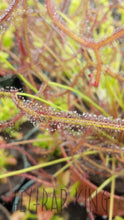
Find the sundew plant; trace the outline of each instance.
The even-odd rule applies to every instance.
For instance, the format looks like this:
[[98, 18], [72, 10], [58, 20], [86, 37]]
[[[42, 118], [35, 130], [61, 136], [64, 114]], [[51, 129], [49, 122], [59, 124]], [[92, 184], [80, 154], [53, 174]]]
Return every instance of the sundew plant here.
[[[47, 160], [39, 164], [36, 160], [33, 166], [17, 171], [0, 174], [0, 179], [11, 176], [18, 175], [22, 175], [40, 182], [44, 184], [40, 177], [33, 174], [40, 168], [68, 161], [64, 166], [53, 175], [52, 183], [57, 184], [57, 176], [64, 173], [67, 168], [71, 172], [72, 165], [88, 179], [93, 175], [98, 174], [104, 178], [99, 185], [99, 192], [110, 183], [110, 201], [108, 215], [110, 220], [114, 215], [122, 215], [122, 212], [114, 209], [114, 196], [117, 192], [117, 188], [116, 179], [120, 179], [123, 186], [124, 177], [124, 106], [124, 67], [123, 63], [124, 55], [124, 2], [119, 0], [110, 1], [106, 0], [47, 0], [43, 1], [37, 0], [1, 0], [0, 5], [0, 104], [1, 108], [0, 117], [0, 132], [1, 136], [7, 128], [16, 129], [14, 126], [19, 120], [19, 125], [23, 124], [24, 120], [30, 121], [41, 133], [43, 137], [47, 129], [49, 133], [48, 139], [52, 139], [53, 144], [46, 149], [39, 145], [39, 154], [49, 155], [56, 150], [56, 143], [60, 151], [59, 158], [55, 158], [51, 161]], [[15, 148], [20, 144], [22, 147], [23, 141], [19, 141], [15, 141], [1, 144], [0, 148]], [[10, 103], [10, 114], [12, 106], [16, 110], [6, 117], [3, 112], [3, 103], [8, 103], [8, 99]], [[33, 143], [40, 140], [37, 138], [23, 142], [28, 146], [30, 141], [30, 148], [36, 150]], [[21, 85], [9, 83], [14, 78], [18, 79]], [[32, 161], [31, 156], [19, 147], [18, 149], [24, 153]], [[27, 173], [32, 171], [31, 176]], [[9, 113], [9, 104], [7, 112]]]

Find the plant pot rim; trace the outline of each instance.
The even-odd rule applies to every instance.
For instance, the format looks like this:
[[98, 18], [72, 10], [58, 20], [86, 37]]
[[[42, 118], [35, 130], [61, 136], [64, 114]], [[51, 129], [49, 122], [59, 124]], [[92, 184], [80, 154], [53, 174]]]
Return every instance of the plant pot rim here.
[[[97, 186], [88, 179], [83, 175], [72, 165], [71, 168], [73, 175], [71, 175], [71, 178], [73, 183], [77, 181], [79, 181], [79, 185], [77, 193], [78, 198], [77, 196], [78, 201], [86, 204], [86, 200], [87, 202], [88, 200], [90, 209], [96, 214], [101, 215], [108, 216], [109, 214], [110, 192], [109, 194], [109, 192], [105, 190], [101, 190], [98, 194], [96, 192], [96, 196], [89, 202], [89, 199], [92, 193], [95, 191], [97, 192], [97, 190], [98, 186]], [[120, 216], [124, 215], [124, 197], [114, 194], [114, 201], [113, 216]]]

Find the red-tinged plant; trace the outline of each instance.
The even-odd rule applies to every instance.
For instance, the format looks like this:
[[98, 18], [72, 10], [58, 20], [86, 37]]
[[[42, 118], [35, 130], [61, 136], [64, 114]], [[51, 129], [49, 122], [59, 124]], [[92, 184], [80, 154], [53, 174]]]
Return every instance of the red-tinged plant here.
[[[9, 3], [6, 0], [7, 9], [1, 13], [0, 23], [1, 27], [1, 36], [0, 43], [1, 49], [0, 56], [1, 68], [0, 73], [2, 81], [0, 93], [0, 98], [4, 99], [9, 98], [19, 110], [18, 114], [8, 120], [2, 120], [0, 123], [0, 132], [3, 133], [6, 128], [12, 127], [21, 119], [25, 116], [30, 121], [43, 133], [47, 129], [54, 142], [53, 148], [43, 149], [39, 147], [38, 151], [31, 145], [34, 140], [25, 140], [13, 143], [8, 143], [0, 146], [1, 148], [18, 148], [13, 145], [23, 145], [25, 142], [29, 148], [36, 152], [46, 155], [51, 153], [59, 144], [60, 152], [65, 157], [54, 161], [43, 164], [37, 164], [27, 152], [20, 148], [19, 149], [27, 156], [34, 166], [28, 169], [11, 173], [4, 174], [0, 178], [11, 175], [22, 175], [29, 179], [32, 179], [44, 184], [50, 184], [47, 181], [47, 174], [42, 172], [43, 177], [41, 181], [40, 172], [28, 174], [27, 172], [57, 163], [68, 161], [68, 163], [54, 174], [54, 178], [68, 167], [73, 165], [84, 178], [90, 178], [94, 175], [102, 176], [104, 179], [108, 178], [107, 183], [112, 181], [112, 187], [111, 198], [114, 196], [114, 177], [119, 177], [123, 179], [123, 165], [124, 161], [123, 154], [124, 121], [123, 112], [124, 108], [123, 99], [124, 94], [123, 85], [124, 80], [123, 73], [124, 68], [122, 63], [123, 57], [123, 40], [124, 30], [122, 25], [123, 21], [123, 4], [118, 1], [103, 3], [105, 1], [84, 1], [76, 2], [77, 8], [75, 9], [72, 1], [67, 0], [59, 1], [46, 0], [46, 6], [34, 0], [33, 2], [25, 0], [23, 1], [16, 0]], [[18, 78], [24, 86], [21, 92], [17, 89], [3, 86], [8, 76], [13, 77], [13, 76]], [[122, 18], [116, 19], [113, 14], [117, 9], [121, 14]], [[111, 220], [113, 204], [111, 200], [110, 205], [111, 209], [109, 215]], [[100, 189], [106, 187], [106, 183], [103, 179], [103, 184]], [[13, 30], [10, 30], [9, 22], [13, 25]], [[7, 38], [7, 31], [12, 34]], [[109, 27], [112, 31], [108, 31]], [[54, 182], [52, 178], [52, 186]]]
[[54, 6], [52, 6], [51, 1], [52, 0], [46, 0], [47, 5], [47, 9], [50, 16], [52, 20], [58, 28], [62, 31], [67, 35], [76, 41], [81, 44], [81, 46], [87, 49], [92, 49], [94, 51], [96, 58], [97, 62], [96, 66], [96, 70], [97, 70], [95, 82], [92, 84], [97, 87], [99, 83], [100, 78], [102, 61], [100, 55], [100, 49], [105, 46], [109, 44], [110, 44], [114, 43], [112, 42], [124, 36], [124, 29], [119, 30], [114, 33], [109, 37], [108, 37], [103, 40], [96, 42], [93, 41], [88, 39], [82, 38], [78, 36], [74, 33], [71, 31], [60, 22], [58, 18], [57, 20], [57, 13], [54, 9]]

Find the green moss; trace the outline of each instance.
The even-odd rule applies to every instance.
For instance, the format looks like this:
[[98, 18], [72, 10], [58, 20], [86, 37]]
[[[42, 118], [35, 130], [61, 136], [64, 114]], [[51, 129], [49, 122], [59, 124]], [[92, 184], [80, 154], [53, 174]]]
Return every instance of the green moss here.
[[0, 121], [8, 120], [10, 119], [18, 113], [19, 111], [18, 109], [12, 100], [8, 98], [1, 98], [0, 101], [0, 110], [1, 108], [0, 117]]
[[7, 4], [4, 0], [3, 2], [0, 2], [0, 10], [3, 10], [7, 8]]
[[4, 35], [3, 40], [3, 46], [9, 48], [11, 48], [13, 43], [13, 34], [11, 29], [13, 28], [9, 29], [11, 30], [7, 30]]
[[72, 14], [76, 11], [80, 4], [81, 0], [75, 1], [77, 0], [72, 0], [71, 3], [70, 7], [69, 8], [69, 13]]
[[34, 0], [28, 0], [28, 5], [30, 6], [34, 6]]
[[33, 143], [33, 146], [38, 147], [40, 147], [44, 149], [48, 149], [52, 147], [53, 145], [53, 140], [48, 132], [47, 131], [42, 134], [38, 134], [36, 138], [37, 140], [40, 139], [41, 139], [40, 143], [39, 140], [37, 143], [37, 141]]

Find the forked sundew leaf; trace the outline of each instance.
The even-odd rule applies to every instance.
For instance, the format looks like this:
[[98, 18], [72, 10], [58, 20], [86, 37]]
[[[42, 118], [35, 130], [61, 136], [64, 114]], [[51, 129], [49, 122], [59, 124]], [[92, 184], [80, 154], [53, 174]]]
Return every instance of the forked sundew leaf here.
[[58, 129], [64, 129], [71, 132], [72, 134], [77, 128], [77, 132], [81, 133], [79, 132], [85, 127], [92, 127], [115, 130], [124, 130], [124, 120], [118, 119], [120, 118], [114, 119], [110, 117], [105, 117], [101, 115], [98, 116], [94, 114], [84, 113], [82, 115], [72, 111], [73, 112], [68, 112], [60, 111], [56, 109], [51, 107], [47, 107], [40, 105], [37, 103], [34, 104], [33, 102], [28, 100], [29, 101], [24, 100], [22, 101], [14, 97], [14, 100], [18, 107], [20, 109], [24, 111], [27, 117], [30, 121], [35, 124], [45, 124], [50, 131], [54, 131]]

